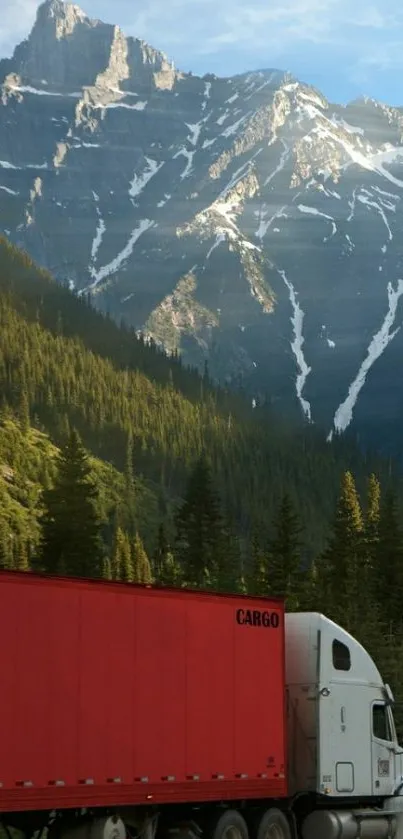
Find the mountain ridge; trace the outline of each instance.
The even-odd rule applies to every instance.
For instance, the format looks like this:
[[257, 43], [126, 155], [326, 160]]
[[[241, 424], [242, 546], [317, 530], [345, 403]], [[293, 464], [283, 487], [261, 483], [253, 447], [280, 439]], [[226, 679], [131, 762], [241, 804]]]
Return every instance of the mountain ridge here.
[[[304, 525], [307, 560], [321, 548], [336, 499], [342, 472], [353, 469], [362, 493], [369, 473], [376, 472], [386, 486], [392, 480], [400, 488], [400, 478], [395, 466], [368, 452], [364, 457], [355, 443], [345, 438], [326, 444], [317, 429], [280, 422], [267, 404], [253, 409], [242, 394], [214, 387], [206, 371], [203, 377], [135, 337], [134, 331], [121, 327], [54, 281], [25, 255], [0, 237], [0, 473], [5, 469], [0, 488], [9, 498], [2, 508], [7, 517], [7, 507], [17, 532], [26, 513], [15, 509], [16, 499], [26, 508], [33, 522], [39, 514], [37, 491], [52, 478], [52, 452], [64, 442], [71, 427], [77, 429], [93, 460], [102, 485], [102, 520], [109, 536], [115, 507], [123, 518], [130, 521], [126, 482], [128, 463], [134, 468], [135, 521], [148, 551], [154, 551], [159, 521], [163, 520], [171, 534], [173, 513], [183, 496], [190, 472], [201, 453], [206, 452], [223, 506], [242, 542], [245, 557], [249, 556], [253, 533], [263, 538], [284, 491], [290, 495]], [[15, 467], [18, 480], [9, 482]], [[24, 527], [27, 540], [30, 528]]]
[[397, 234], [403, 220], [403, 111], [366, 98], [343, 106], [333, 105], [318, 91], [282, 71], [268, 70], [226, 78], [181, 73], [164, 55], [138, 40], [125, 37], [119, 27], [91, 21], [76, 7], [52, 0], [41, 6], [31, 35], [15, 52], [6, 67], [1, 63], [0, 223], [7, 236], [78, 293], [89, 292], [98, 306], [201, 367], [208, 358], [211, 373], [223, 382], [242, 383], [255, 403], [269, 396], [278, 411], [318, 424], [328, 437], [350, 429], [367, 441], [398, 447], [398, 429], [403, 406], [398, 376], [401, 335], [403, 268]]

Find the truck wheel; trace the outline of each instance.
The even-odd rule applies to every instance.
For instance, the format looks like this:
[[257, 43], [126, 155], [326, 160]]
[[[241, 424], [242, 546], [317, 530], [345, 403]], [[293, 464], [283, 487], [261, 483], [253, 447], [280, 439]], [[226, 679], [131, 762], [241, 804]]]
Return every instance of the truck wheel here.
[[244, 819], [240, 813], [234, 810], [228, 810], [223, 812], [210, 833], [211, 839], [249, 839], [248, 827]]
[[259, 824], [257, 832], [256, 839], [291, 839], [292, 837], [290, 826], [285, 814], [280, 809], [272, 808], [265, 812]]

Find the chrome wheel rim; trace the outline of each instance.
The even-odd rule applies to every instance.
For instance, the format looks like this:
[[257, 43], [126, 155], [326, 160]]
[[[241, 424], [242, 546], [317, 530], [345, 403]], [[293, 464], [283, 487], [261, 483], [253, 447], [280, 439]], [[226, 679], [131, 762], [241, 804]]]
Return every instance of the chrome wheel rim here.
[[228, 825], [230, 826], [226, 827], [223, 833], [223, 839], [242, 839], [242, 833], [240, 829], [235, 825]]
[[271, 824], [267, 829], [265, 833], [265, 839], [284, 839], [284, 832], [282, 828], [279, 824]]

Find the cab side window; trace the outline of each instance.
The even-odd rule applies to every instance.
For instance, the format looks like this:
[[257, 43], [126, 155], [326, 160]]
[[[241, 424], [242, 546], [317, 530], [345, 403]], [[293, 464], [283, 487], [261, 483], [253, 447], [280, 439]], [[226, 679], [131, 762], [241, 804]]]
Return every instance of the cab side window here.
[[387, 706], [380, 703], [378, 704], [374, 704], [372, 710], [372, 728], [374, 737], [386, 741], [391, 742], [392, 738]]
[[343, 643], [335, 639], [332, 645], [332, 655], [333, 665], [334, 669], [341, 671], [349, 671], [351, 667], [351, 660], [350, 651], [348, 647]]

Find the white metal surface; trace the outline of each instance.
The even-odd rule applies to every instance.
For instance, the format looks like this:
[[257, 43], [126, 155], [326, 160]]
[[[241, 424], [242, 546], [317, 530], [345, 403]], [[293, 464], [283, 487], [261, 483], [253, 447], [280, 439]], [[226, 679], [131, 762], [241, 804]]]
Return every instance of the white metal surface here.
[[401, 750], [397, 744], [392, 714], [388, 705], [390, 700], [379, 671], [365, 649], [350, 635], [324, 616], [317, 613], [299, 613], [286, 615], [286, 675], [288, 708], [289, 762], [291, 793], [309, 789], [334, 797], [390, 796], [395, 792], [401, 777]]

